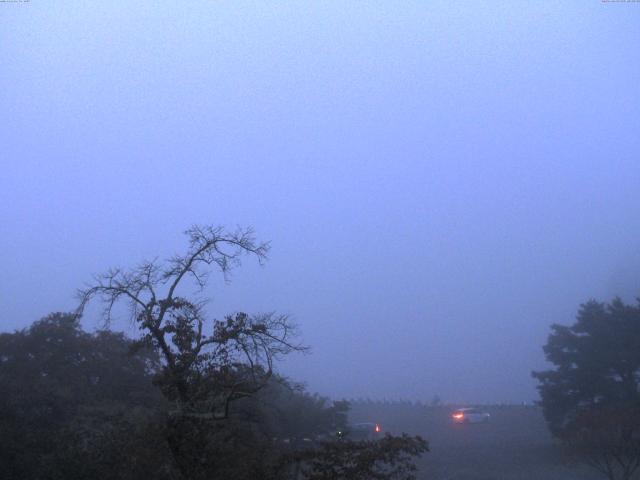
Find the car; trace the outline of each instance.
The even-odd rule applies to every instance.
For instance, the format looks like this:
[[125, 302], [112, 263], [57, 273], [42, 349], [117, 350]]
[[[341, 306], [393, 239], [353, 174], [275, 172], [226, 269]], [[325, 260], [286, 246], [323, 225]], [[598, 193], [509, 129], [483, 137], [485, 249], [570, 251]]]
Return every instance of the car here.
[[337, 432], [338, 437], [356, 441], [369, 440], [376, 440], [382, 438], [384, 434], [383, 435], [382, 429], [379, 423], [364, 422], [364, 423], [349, 424], [343, 429]]
[[480, 423], [488, 423], [491, 414], [482, 411], [476, 408], [461, 408], [456, 410], [451, 414], [451, 418], [453, 422], [457, 424]]

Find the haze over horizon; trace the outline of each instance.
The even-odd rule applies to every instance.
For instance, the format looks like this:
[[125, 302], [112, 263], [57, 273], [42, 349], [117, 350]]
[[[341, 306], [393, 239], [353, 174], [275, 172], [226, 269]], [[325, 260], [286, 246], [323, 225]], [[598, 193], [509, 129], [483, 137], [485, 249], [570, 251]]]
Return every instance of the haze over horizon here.
[[[0, 331], [20, 329], [51, 312], [75, 309], [74, 291], [109, 266], [132, 267], [145, 258], [167, 257], [187, 247], [182, 232], [193, 224], [254, 226], [258, 239], [272, 241], [270, 260], [262, 269], [248, 258], [227, 283], [216, 277], [208, 290], [211, 314], [218, 318], [232, 311], [289, 313], [296, 320], [312, 353], [283, 361], [281, 371], [327, 396], [429, 400], [434, 396], [457, 403], [529, 402], [538, 397], [530, 372], [545, 366], [542, 348], [552, 323], [572, 324], [579, 304], [591, 298], [607, 302], [617, 294], [630, 303], [640, 295], [640, 41], [640, 5], [609, 4], [596, 1], [481, 5], [471, 2], [344, 3], [292, 4], [187, 2], [179, 5], [116, 1], [81, 4], [35, 1], [0, 5], [0, 110], [3, 114], [0, 186], [0, 249], [5, 270], [0, 279]], [[89, 330], [99, 326], [98, 310], [89, 310], [83, 321]], [[124, 320], [114, 326], [133, 336], [137, 331]]]

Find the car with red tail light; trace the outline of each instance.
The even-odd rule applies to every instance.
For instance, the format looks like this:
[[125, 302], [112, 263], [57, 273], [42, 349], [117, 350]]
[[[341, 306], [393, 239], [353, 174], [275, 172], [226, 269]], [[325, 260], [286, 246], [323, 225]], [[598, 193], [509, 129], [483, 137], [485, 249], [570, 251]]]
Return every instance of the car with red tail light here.
[[381, 425], [379, 423], [366, 422], [360, 423], [350, 424], [337, 432], [337, 437], [355, 441], [372, 440], [381, 439], [384, 435]]
[[451, 414], [451, 418], [454, 424], [459, 424], [482, 423], [487, 423], [490, 418], [490, 414], [479, 409], [475, 408], [461, 408], [456, 410]]

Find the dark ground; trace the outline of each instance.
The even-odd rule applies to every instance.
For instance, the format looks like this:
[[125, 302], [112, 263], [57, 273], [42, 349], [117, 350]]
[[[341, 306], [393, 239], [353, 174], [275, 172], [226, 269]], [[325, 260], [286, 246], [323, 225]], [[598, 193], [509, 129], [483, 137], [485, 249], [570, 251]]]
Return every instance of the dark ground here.
[[421, 435], [429, 441], [431, 451], [418, 461], [421, 480], [492, 480], [496, 479], [523, 480], [595, 480], [604, 478], [589, 467], [573, 464], [565, 457], [548, 432], [540, 409], [532, 406], [486, 406], [481, 408], [491, 414], [491, 421], [486, 424], [455, 425], [449, 420], [450, 413], [457, 407], [451, 406], [431, 407], [406, 403], [383, 403], [353, 402], [350, 418], [353, 422], [374, 421], [380, 423], [385, 431], [397, 434], [404, 432]]

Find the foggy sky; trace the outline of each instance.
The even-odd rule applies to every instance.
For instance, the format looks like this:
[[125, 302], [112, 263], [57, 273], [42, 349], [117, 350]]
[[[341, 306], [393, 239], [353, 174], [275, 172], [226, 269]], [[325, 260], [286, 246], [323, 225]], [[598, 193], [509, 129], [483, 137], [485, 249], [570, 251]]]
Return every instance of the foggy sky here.
[[[0, 3], [0, 256], [0, 323], [3, 331], [25, 327], [50, 312], [74, 309], [74, 291], [101, 271], [183, 251], [186, 244], [181, 232], [194, 223], [253, 226], [259, 238], [273, 242], [270, 260], [263, 269], [249, 259], [227, 284], [216, 278], [208, 291], [212, 317], [235, 311], [291, 313], [313, 353], [283, 362], [282, 371], [326, 396], [429, 399], [434, 395], [456, 402], [521, 402], [538, 398], [530, 371], [545, 367], [542, 350], [551, 323], [571, 323], [580, 302], [619, 295], [631, 302], [640, 292], [640, 3], [562, 2], [134, 2], [128, 1], [72, 2], [32, 0], [28, 3]], [[97, 311], [90, 310], [83, 323], [90, 329], [99, 327]], [[124, 321], [117, 326], [134, 336], [136, 330]]]

